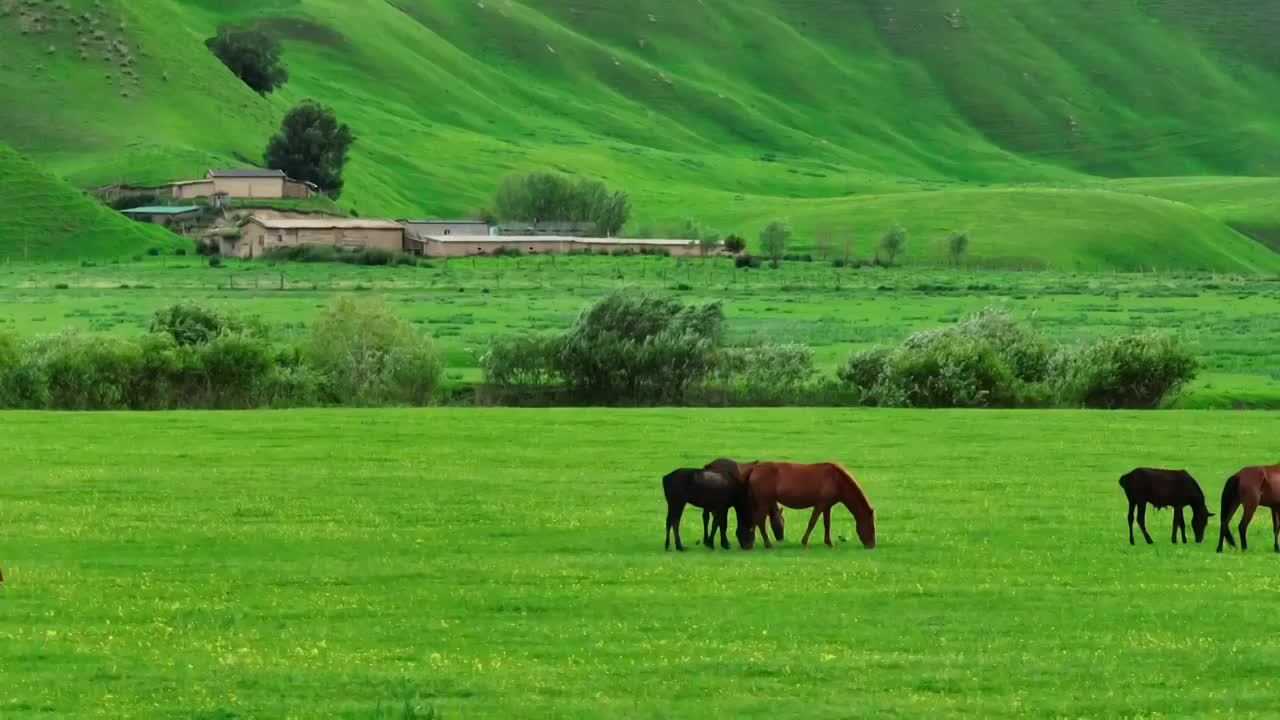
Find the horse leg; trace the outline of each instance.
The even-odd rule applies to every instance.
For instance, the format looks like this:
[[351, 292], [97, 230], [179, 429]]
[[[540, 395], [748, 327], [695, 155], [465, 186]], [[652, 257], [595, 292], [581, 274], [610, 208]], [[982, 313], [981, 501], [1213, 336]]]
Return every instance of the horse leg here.
[[1132, 501], [1129, 502], [1128, 517], [1129, 539], [1131, 546], [1135, 545], [1135, 541], [1133, 529], [1135, 516], [1136, 504]]
[[1179, 527], [1182, 526], [1183, 541], [1185, 545], [1185, 530], [1183, 516], [1183, 508], [1179, 506], [1175, 508], [1175, 512], [1173, 520], [1172, 539], [1172, 544], [1177, 544]]
[[708, 522], [711, 517], [711, 512], [707, 509], [703, 509], [703, 526], [704, 530], [703, 541], [704, 546], [714, 544], [712, 539], [715, 531], [714, 523], [711, 526], [710, 532], [708, 532]]
[[827, 547], [833, 547], [830, 533], [831, 523], [831, 508], [827, 507], [823, 512], [824, 532], [824, 541]]
[[758, 501], [758, 506], [754, 509], [753, 524], [753, 528], [758, 527], [762, 537], [764, 545], [766, 549], [773, 549], [773, 544], [770, 539], [767, 525], [769, 512], [770, 502]]
[[684, 547], [680, 535], [680, 524], [684, 508], [684, 504], [682, 503], [677, 506], [669, 508], [668, 519], [668, 527], [674, 533], [676, 549], [680, 552], [684, 552]]
[[730, 549], [730, 545], [728, 541], [726, 532], [727, 526], [728, 506], [719, 510], [719, 523], [721, 547], [726, 550]]
[[1242, 518], [1239, 526], [1240, 542], [1240, 547], [1242, 551], [1247, 551], [1247, 529], [1258, 506], [1254, 500], [1250, 499], [1243, 504], [1243, 509]]
[[1138, 520], [1138, 524], [1143, 534], [1147, 544], [1153, 544], [1153, 540], [1149, 534], [1145, 525], [1146, 503], [1144, 502], [1139, 504], [1137, 516]]
[[1273, 532], [1274, 549], [1276, 552], [1280, 552], [1280, 510], [1272, 508]]
[[804, 534], [802, 540], [802, 546], [806, 548], [808, 547], [808, 542], [811, 534], [822, 511], [819, 507], [815, 507], [811, 515], [806, 532]]

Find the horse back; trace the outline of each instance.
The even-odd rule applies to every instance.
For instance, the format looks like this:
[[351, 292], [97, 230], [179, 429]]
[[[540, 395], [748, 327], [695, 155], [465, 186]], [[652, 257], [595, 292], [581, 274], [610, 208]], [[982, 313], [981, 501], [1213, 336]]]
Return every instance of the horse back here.
[[1203, 505], [1204, 497], [1200, 486], [1186, 470], [1178, 470], [1155, 468], [1137, 468], [1120, 478], [1120, 484], [1131, 501], [1149, 503], [1157, 507], [1181, 506], [1188, 505], [1198, 506]]

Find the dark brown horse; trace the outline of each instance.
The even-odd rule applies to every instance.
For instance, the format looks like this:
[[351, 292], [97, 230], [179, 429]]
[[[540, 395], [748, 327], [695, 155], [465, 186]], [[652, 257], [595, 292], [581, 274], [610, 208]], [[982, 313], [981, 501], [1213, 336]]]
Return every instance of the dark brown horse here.
[[738, 517], [738, 537], [740, 545], [745, 548], [750, 547], [746, 539], [747, 534], [754, 536], [750, 500], [744, 482], [728, 475], [701, 469], [680, 468], [663, 477], [664, 495], [668, 504], [665, 547], [670, 550], [671, 535], [674, 531], [676, 548], [679, 552], [684, 550], [680, 535], [680, 522], [686, 504], [692, 504], [709, 512], [714, 521], [709, 533], [704, 529], [704, 542], [709, 549], [714, 549], [714, 534], [719, 530], [722, 548], [729, 549], [726, 533], [728, 509], [734, 508]]
[[1229, 523], [1237, 507], [1243, 507], [1242, 518], [1239, 525], [1240, 550], [1248, 550], [1247, 529], [1259, 505], [1271, 509], [1273, 525], [1273, 548], [1280, 553], [1280, 465], [1254, 466], [1244, 468], [1228, 479], [1222, 492], [1220, 514], [1220, 535], [1217, 552], [1222, 552], [1224, 541], [1235, 548], [1235, 542], [1230, 530]]
[[[745, 477], [752, 466], [759, 464], [758, 460], [752, 463], [739, 463], [733, 460], [725, 458], [719, 458], [707, 464], [704, 469], [720, 473], [739, 481], [745, 486]], [[780, 507], [775, 503], [769, 510], [769, 519], [775, 539], [780, 542], [784, 539], [784, 521]], [[709, 512], [704, 510], [703, 516], [704, 526], [704, 538], [706, 535], [706, 529]], [[742, 528], [739, 528], [739, 537], [744, 532]], [[752, 545], [754, 541], [754, 530], [752, 530]], [[747, 528], [754, 527], [750, 523]]]
[[747, 470], [746, 479], [752, 501], [755, 523], [761, 530], [766, 548], [772, 547], [765, 529], [765, 520], [769, 508], [777, 504], [796, 509], [814, 509], [801, 543], [805, 548], [819, 516], [824, 520], [824, 539], [827, 546], [832, 546], [830, 535], [830, 510], [837, 503], [843, 504], [855, 518], [857, 535], [866, 549], [875, 548], [875, 512], [857, 482], [842, 466], [834, 463], [813, 464], [775, 463], [752, 464]]
[[1201, 488], [1191, 475], [1184, 470], [1168, 470], [1152, 468], [1137, 468], [1122, 476], [1119, 481], [1128, 499], [1128, 520], [1130, 545], [1135, 544], [1133, 529], [1136, 509], [1139, 527], [1148, 545], [1154, 543], [1145, 526], [1146, 505], [1150, 504], [1156, 508], [1173, 507], [1175, 511], [1172, 532], [1172, 542], [1176, 544], [1180, 530], [1183, 544], [1187, 542], [1185, 528], [1184, 507], [1191, 507], [1193, 533], [1197, 543], [1202, 543], [1208, 520], [1213, 514], [1208, 511]]

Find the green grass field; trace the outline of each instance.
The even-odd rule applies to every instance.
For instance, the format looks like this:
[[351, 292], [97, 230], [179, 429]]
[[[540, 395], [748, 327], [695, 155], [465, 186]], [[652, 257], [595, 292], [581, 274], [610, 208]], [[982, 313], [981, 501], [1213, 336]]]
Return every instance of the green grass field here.
[[1280, 282], [1263, 277], [1202, 274], [1133, 274], [906, 269], [839, 271], [824, 263], [785, 262], [780, 270], [735, 270], [727, 259], [540, 257], [435, 260], [430, 267], [359, 267], [344, 265], [228, 261], [226, 268], [211, 269], [200, 257], [143, 257], [141, 262], [79, 264], [63, 263], [0, 266], [0, 327], [27, 337], [69, 329], [132, 334], [143, 332], [154, 311], [178, 301], [193, 300], [265, 320], [277, 341], [297, 340], [335, 295], [346, 292], [381, 296], [401, 315], [435, 337], [445, 357], [449, 385], [479, 381], [478, 358], [495, 335], [568, 329], [582, 308], [616, 288], [635, 287], [675, 294], [689, 300], [723, 300], [730, 343], [802, 342], [813, 347], [819, 368], [830, 374], [855, 350], [896, 343], [912, 332], [955, 322], [986, 307], [1002, 307], [1032, 322], [1056, 341], [1075, 342], [1115, 333], [1155, 330], [1179, 334], [1189, 340], [1205, 364], [1200, 380], [1180, 401], [1181, 407], [1280, 407], [1280, 364], [1272, 351], [1280, 342]]
[[[192, 177], [211, 167], [257, 161], [288, 106], [308, 96], [331, 105], [357, 134], [342, 206], [367, 216], [454, 216], [485, 207], [507, 172], [549, 169], [602, 179], [633, 194], [632, 232], [686, 218], [751, 237], [770, 219], [789, 219], [803, 248], [824, 228], [850, 228], [865, 246], [893, 223], [905, 223], [918, 241], [908, 263], [936, 264], [945, 257], [940, 244], [951, 230], [974, 231], [973, 261], [1007, 269], [1280, 271], [1280, 261], [1254, 239], [1280, 246], [1280, 206], [1276, 205], [1280, 119], [1270, 99], [1280, 92], [1273, 38], [1280, 29], [1280, 12], [1268, 0], [1240, 0], [1229, 7], [1207, 0], [1124, 1], [1081, 7], [1031, 0], [1012, 7], [996, 0], [894, 2], [801, 0], [673, 1], [648, 6], [572, 0], [404, 0], [400, 2], [161, 0], [142, 6], [120, 0], [73, 0], [46, 4], [0, 1], [0, 83], [21, 92], [22, 101], [0, 105], [0, 138], [55, 175], [83, 188], [121, 180], [143, 183]], [[283, 38], [291, 82], [271, 97], [258, 97], [224, 69], [202, 44], [224, 22], [256, 23]], [[15, 241], [0, 231], [0, 257]]]
[[[1280, 648], [1265, 630], [1278, 575], [1265, 517], [1252, 526], [1250, 554], [1214, 555], [1215, 517], [1204, 546], [1170, 547], [1168, 511], [1147, 516], [1155, 546], [1129, 547], [1118, 476], [1138, 463], [1186, 467], [1201, 481], [1214, 511], [1224, 478], [1244, 464], [1272, 460], [1278, 416], [1266, 413], [895, 412], [786, 410], [498, 411], [440, 410], [129, 414], [3, 414], [0, 553], [7, 581], [0, 595], [0, 714], [5, 717], [398, 718], [405, 700], [446, 717], [1152, 717], [1272, 717]], [[878, 510], [879, 547], [862, 551], [848, 515], [834, 515], [835, 549], [797, 547], [807, 512], [787, 512], [789, 538], [778, 551], [663, 553], [661, 474], [720, 455], [846, 462]], [[697, 536], [691, 511], [685, 518], [685, 538]]]

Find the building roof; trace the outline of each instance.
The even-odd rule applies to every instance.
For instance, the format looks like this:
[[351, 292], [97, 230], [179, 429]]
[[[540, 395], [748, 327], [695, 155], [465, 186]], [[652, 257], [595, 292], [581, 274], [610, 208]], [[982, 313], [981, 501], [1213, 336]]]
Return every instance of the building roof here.
[[157, 215], [180, 214], [201, 210], [200, 206], [144, 206], [120, 211], [124, 214], [144, 214]]
[[332, 217], [308, 218], [261, 218], [257, 216], [251, 216], [243, 222], [252, 222], [269, 229], [362, 229], [401, 230], [405, 229], [400, 223], [388, 220]]
[[629, 246], [679, 247], [695, 244], [694, 240], [666, 239], [599, 238], [568, 236], [468, 236], [446, 235], [428, 235], [423, 239], [445, 243], [464, 244], [487, 243], [516, 245], [521, 244], [567, 244]]
[[440, 224], [463, 225], [481, 225], [488, 226], [491, 224], [486, 221], [469, 219], [462, 220], [446, 219], [411, 219], [401, 221], [407, 224]]
[[242, 168], [238, 169], [210, 169], [207, 173], [207, 177], [214, 178], [281, 178], [285, 176], [284, 172], [280, 170], [252, 168]]

